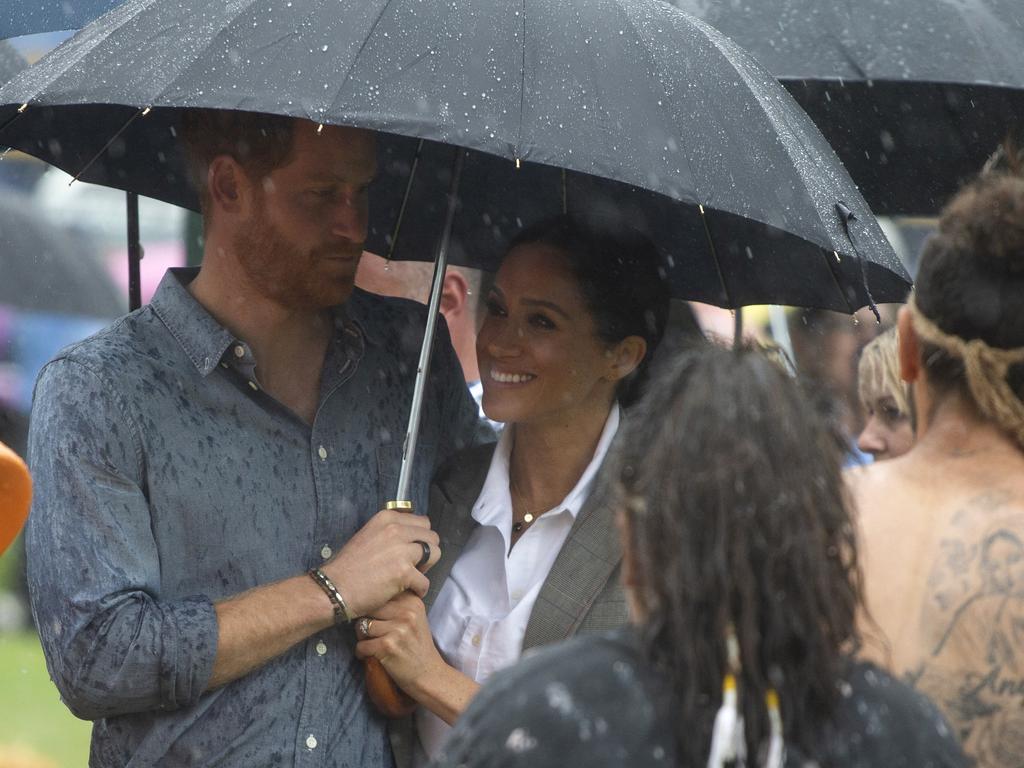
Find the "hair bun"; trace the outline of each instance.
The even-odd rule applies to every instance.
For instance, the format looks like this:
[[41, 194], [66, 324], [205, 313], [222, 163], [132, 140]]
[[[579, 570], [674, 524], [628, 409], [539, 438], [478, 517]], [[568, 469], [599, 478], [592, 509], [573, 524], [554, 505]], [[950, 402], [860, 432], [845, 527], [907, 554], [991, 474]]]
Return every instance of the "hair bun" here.
[[[950, 204], [943, 217], [947, 222], [951, 213], [961, 232], [955, 233], [965, 240], [963, 244], [972, 255], [979, 268], [994, 278], [1024, 278], [1024, 177], [1004, 172], [997, 172], [983, 176]], [[943, 225], [944, 234], [955, 234], [949, 231]]]

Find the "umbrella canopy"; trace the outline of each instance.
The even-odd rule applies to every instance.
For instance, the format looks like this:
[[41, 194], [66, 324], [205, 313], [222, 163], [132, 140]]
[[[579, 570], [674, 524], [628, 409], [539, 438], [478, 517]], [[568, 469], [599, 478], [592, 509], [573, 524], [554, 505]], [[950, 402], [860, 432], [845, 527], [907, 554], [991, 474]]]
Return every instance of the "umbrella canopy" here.
[[77, 29], [119, 4], [123, 0], [15, 0], [5, 3], [0, 10], [0, 38], [7, 38], [30, 34]]
[[103, 318], [116, 316], [122, 310], [124, 299], [108, 275], [97, 253], [80, 237], [72, 238], [39, 214], [24, 197], [15, 191], [0, 190], [0, 305], [35, 312]]
[[[864, 278], [879, 302], [903, 299], [909, 280], [856, 189], [819, 133], [768, 73], [715, 30], [663, 3], [644, 0], [583, 0], [511, 4], [497, 0], [344, 0], [327, 4], [310, 0], [196, 0], [176, 4], [130, 0], [88, 26], [0, 91], [0, 140], [87, 179], [195, 208], [196, 198], [185, 177], [176, 138], [180, 107], [233, 108], [381, 130], [381, 178], [372, 192], [370, 248], [400, 258], [430, 259], [429, 245], [439, 238], [453, 147], [468, 149], [453, 232], [452, 262], [487, 267], [509, 235], [529, 220], [567, 210], [616, 212], [652, 234], [672, 263], [676, 295], [725, 306], [772, 302], [852, 310], [870, 301]], [[399, 242], [390, 240], [408, 189]]]
[[1024, 128], [1024, 8], [1019, 0], [856, 0], [840, 3], [809, 0], [669, 0], [678, 7], [702, 18], [744, 47], [781, 80], [826, 136], [876, 213], [928, 214], [936, 212], [966, 179], [974, 175], [1009, 132]]

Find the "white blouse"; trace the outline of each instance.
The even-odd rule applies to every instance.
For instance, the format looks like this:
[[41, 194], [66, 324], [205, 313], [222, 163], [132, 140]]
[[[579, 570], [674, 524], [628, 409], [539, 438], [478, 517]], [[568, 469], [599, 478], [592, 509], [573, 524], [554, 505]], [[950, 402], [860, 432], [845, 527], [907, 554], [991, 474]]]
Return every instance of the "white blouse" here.
[[[509, 484], [509, 464], [514, 428], [505, 430], [498, 442], [486, 478], [471, 514], [479, 525], [470, 537], [428, 614], [434, 641], [446, 662], [482, 685], [492, 673], [514, 663], [519, 658], [528, 621], [541, 588], [591, 490], [597, 472], [605, 458], [621, 420], [617, 404], [611, 410], [593, 456], [582, 476], [562, 502], [543, 514], [525, 531], [511, 550], [512, 505]], [[417, 736], [416, 765], [424, 765], [439, 752], [451, 728], [423, 706], [416, 711]]]

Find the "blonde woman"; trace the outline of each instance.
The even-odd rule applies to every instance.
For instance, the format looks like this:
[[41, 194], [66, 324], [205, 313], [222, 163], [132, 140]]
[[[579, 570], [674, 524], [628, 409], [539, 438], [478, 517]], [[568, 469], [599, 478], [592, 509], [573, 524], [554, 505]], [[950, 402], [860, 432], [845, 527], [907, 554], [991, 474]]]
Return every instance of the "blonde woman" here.
[[860, 400], [865, 413], [865, 424], [858, 438], [858, 449], [872, 455], [875, 461], [895, 458], [906, 453], [913, 446], [915, 433], [912, 415], [911, 395], [909, 385], [900, 378], [896, 328], [892, 327], [866, 345], [862, 353], [858, 370], [858, 388]]

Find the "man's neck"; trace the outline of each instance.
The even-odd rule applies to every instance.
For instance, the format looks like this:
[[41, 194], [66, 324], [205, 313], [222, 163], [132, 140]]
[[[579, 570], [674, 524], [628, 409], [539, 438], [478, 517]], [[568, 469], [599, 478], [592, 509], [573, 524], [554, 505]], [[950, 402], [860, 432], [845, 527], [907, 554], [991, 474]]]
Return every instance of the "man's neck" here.
[[222, 253], [205, 260], [199, 273], [189, 286], [191, 294], [217, 321], [250, 347], [256, 362], [256, 375], [263, 389], [295, 412], [308, 423], [312, 423], [317, 407], [321, 371], [326, 350], [333, 332], [333, 318], [330, 309], [297, 309], [284, 306], [259, 290], [235, 261]]
[[976, 407], [956, 394], [950, 394], [939, 400], [933, 400], [928, 396], [918, 413], [919, 433], [916, 449], [921, 457], [966, 458], [1008, 451], [1012, 454], [1021, 454], [1021, 450], [1006, 432], [979, 414]]
[[324, 346], [331, 335], [332, 318], [329, 310], [287, 307], [267, 296], [226, 252], [215, 255], [208, 253], [214, 246], [208, 244], [200, 272], [188, 287], [193, 296], [218, 322], [252, 347], [258, 363], [269, 357], [271, 362], [276, 349], [311, 345]]

